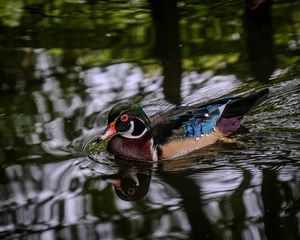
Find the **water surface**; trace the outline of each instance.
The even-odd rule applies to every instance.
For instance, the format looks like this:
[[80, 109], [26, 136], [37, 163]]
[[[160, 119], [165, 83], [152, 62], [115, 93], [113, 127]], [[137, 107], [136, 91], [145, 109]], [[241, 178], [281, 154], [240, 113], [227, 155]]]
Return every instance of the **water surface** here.
[[[0, 1], [0, 93], [0, 239], [215, 239], [300, 239], [300, 233], [300, 56], [300, 6], [298, 1], [268, 1], [257, 7], [254, 1], [216, 1], [212, 4], [207, 1], [99, 1]], [[245, 117], [243, 125], [232, 137], [245, 144], [219, 143], [173, 161], [166, 161], [153, 165], [130, 163], [115, 159], [107, 153], [87, 154], [86, 148], [104, 128], [108, 111], [116, 103], [125, 99], [141, 104], [149, 116], [167, 111], [175, 107], [201, 103], [227, 95], [240, 93], [268, 86], [271, 92], [268, 100]]]

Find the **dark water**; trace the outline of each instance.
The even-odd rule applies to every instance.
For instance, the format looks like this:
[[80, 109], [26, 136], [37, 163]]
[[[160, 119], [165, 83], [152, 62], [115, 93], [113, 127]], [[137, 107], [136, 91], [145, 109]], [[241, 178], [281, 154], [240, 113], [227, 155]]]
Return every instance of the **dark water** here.
[[[260, 1], [174, 1], [137, 0], [127, 1], [33, 1], [0, 1], [0, 239], [220, 239], [300, 239], [300, 34], [300, 1], [267, 1], [258, 6]], [[262, 87], [269, 87], [272, 93], [265, 103], [247, 115], [241, 128], [233, 137], [245, 144], [218, 143], [177, 160], [162, 162], [153, 166], [122, 162], [105, 153], [86, 155], [86, 149], [104, 128], [107, 113], [116, 102], [127, 99], [140, 103], [150, 116], [177, 106], [204, 102], [228, 94], [239, 93]]]

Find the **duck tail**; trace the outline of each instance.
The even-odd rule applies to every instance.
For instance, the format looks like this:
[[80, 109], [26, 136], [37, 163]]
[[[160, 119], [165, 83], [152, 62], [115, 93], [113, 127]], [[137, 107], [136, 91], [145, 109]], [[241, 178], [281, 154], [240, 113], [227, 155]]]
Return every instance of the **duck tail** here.
[[258, 91], [253, 91], [247, 94], [233, 98], [226, 106], [223, 112], [221, 117], [224, 118], [229, 118], [234, 117], [243, 116], [247, 113], [253, 108], [257, 106], [264, 101], [267, 97], [269, 93], [269, 89], [265, 88]]
[[240, 96], [234, 97], [226, 106], [222, 114], [217, 123], [217, 129], [222, 132], [224, 136], [228, 136], [229, 135], [238, 129], [240, 125], [244, 115], [250, 111], [253, 108], [257, 106], [264, 101], [267, 97], [269, 93], [269, 90], [270, 89], [266, 88], [258, 91], [253, 91], [247, 94]]

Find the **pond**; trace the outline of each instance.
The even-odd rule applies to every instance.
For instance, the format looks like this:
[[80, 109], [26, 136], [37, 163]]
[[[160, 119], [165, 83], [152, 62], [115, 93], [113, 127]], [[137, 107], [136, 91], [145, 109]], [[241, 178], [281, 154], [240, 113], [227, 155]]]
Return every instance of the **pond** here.
[[[264, 0], [234, 1], [116, 0], [107, 1], [87, 0], [50, 1], [30, 0], [0, 1], [0, 169], [0, 239], [185, 239], [300, 239], [300, 1]], [[185, 106], [204, 103], [228, 95], [233, 95], [267, 87], [271, 90], [265, 102], [247, 114], [240, 129], [230, 137], [244, 144], [219, 142], [175, 160], [162, 161], [152, 165], [120, 160], [106, 152], [92, 153], [87, 150], [105, 128], [108, 111], [117, 103], [126, 100], [140, 104], [149, 116]]]

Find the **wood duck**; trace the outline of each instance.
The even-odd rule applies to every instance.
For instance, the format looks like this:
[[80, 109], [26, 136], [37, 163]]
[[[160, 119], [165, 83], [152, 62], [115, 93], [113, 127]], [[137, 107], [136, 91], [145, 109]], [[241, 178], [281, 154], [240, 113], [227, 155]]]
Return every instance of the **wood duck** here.
[[115, 105], [110, 111], [108, 117], [108, 125], [101, 137], [102, 140], [109, 140], [107, 146], [107, 150], [118, 158], [128, 160], [154, 162], [163, 159], [169, 159], [179, 157], [212, 144], [236, 131], [240, 125], [243, 116], [253, 108], [262, 102], [267, 96], [270, 90], [266, 89], [262, 89], [241, 95], [227, 97], [204, 104], [189, 107], [185, 107], [172, 111], [160, 116], [156, 116], [151, 121], [140, 106], [136, 104], [126, 102]]

